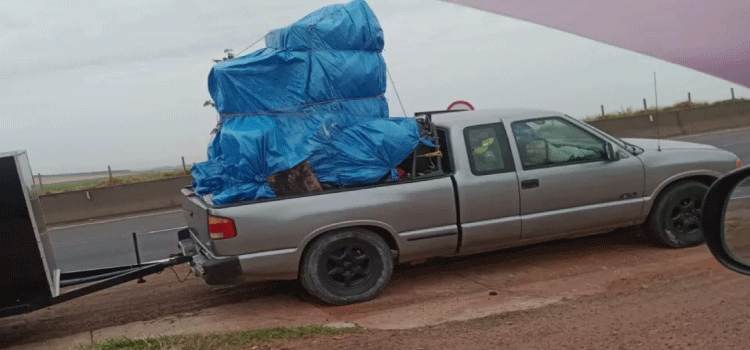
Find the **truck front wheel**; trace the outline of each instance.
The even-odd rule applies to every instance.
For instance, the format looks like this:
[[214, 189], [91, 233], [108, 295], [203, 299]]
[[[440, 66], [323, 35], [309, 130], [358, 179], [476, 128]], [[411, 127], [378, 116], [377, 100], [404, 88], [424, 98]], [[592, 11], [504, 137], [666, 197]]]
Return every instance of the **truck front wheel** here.
[[667, 247], [676, 248], [692, 247], [703, 243], [704, 239], [701, 224], [701, 215], [703, 198], [709, 187], [697, 181], [685, 181], [673, 185], [664, 191], [656, 205], [645, 227], [657, 242]]
[[326, 303], [336, 305], [343, 305], [370, 300], [378, 296], [390, 280], [393, 270], [393, 261], [390, 248], [383, 238], [372, 232], [364, 229], [353, 228], [329, 233], [316, 240], [310, 245], [302, 259], [299, 278], [302, 285], [312, 296]]

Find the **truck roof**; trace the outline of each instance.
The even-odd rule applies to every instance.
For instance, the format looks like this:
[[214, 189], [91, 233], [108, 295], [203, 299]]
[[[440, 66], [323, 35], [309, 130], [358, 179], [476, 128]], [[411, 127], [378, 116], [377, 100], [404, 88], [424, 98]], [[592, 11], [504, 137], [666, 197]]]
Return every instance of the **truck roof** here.
[[507, 125], [515, 121], [520, 120], [553, 116], [563, 116], [564, 114], [559, 112], [539, 109], [526, 109], [518, 108], [516, 109], [491, 109], [467, 111], [434, 114], [432, 117], [433, 122], [438, 126], [445, 127], [463, 127], [475, 125], [491, 123], [501, 121]]

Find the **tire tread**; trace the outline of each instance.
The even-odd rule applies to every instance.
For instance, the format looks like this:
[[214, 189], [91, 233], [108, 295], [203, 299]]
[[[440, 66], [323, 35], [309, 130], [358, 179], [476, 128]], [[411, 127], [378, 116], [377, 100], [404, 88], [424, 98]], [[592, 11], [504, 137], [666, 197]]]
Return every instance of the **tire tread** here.
[[[313, 297], [325, 303], [335, 305], [344, 305], [371, 300], [378, 296], [389, 282], [392, 275], [394, 264], [390, 248], [383, 238], [371, 231], [363, 228], [349, 228], [330, 232], [319, 237], [310, 244], [302, 259], [302, 263], [300, 267], [299, 279], [304, 289]], [[383, 267], [383, 273], [378, 277], [378, 281], [373, 288], [362, 294], [351, 296], [340, 296], [330, 291], [322, 284], [314, 270], [321, 253], [324, 248], [329, 244], [337, 240], [351, 237], [356, 237], [372, 244], [381, 255]]]

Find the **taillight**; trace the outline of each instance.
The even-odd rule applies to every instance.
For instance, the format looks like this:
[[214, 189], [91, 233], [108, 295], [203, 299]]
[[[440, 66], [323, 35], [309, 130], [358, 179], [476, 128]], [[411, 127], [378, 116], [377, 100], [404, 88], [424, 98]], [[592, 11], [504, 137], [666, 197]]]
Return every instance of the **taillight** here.
[[236, 230], [235, 225], [233, 220], [226, 218], [214, 216], [208, 216], [208, 224], [209, 234], [210, 238], [216, 240], [223, 239], [232, 238], [236, 236]]
[[743, 167], [743, 164], [741, 160], [739, 159], [737, 159], [736, 162], [736, 168], [738, 169]]

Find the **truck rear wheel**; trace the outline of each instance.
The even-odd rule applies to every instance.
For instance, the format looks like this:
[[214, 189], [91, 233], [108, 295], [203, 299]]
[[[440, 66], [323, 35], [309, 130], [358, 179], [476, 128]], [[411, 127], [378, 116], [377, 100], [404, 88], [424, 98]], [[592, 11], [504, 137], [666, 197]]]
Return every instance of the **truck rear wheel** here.
[[701, 215], [703, 199], [709, 187], [704, 184], [696, 181], [685, 181], [674, 185], [667, 189], [661, 196], [645, 226], [655, 240], [662, 245], [673, 248], [681, 248], [695, 246], [704, 242], [704, 238], [701, 223]]
[[309, 247], [303, 257], [299, 278], [302, 285], [312, 296], [326, 303], [336, 305], [343, 305], [370, 300], [378, 296], [390, 280], [393, 270], [393, 260], [390, 248], [383, 238], [372, 232], [364, 229], [353, 228], [329, 233], [314, 241]]

